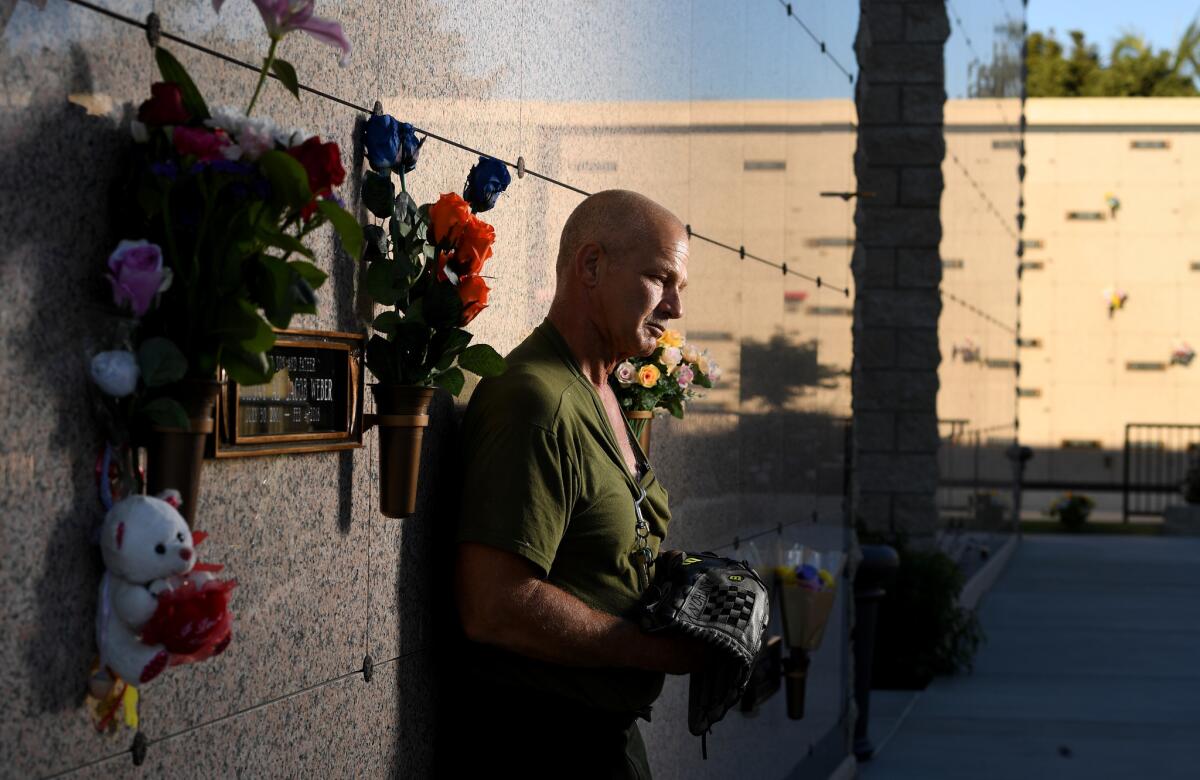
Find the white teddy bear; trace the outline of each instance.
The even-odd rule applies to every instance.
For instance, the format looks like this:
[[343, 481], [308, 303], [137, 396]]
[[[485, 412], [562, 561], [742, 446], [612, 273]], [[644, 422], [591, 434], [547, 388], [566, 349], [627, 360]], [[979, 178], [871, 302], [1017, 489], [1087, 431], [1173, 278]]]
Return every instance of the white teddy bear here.
[[171, 655], [164, 646], [143, 644], [140, 635], [143, 627], [156, 612], [159, 594], [170, 589], [180, 576], [191, 572], [196, 560], [192, 533], [179, 511], [180, 493], [168, 489], [156, 497], [131, 495], [114, 504], [107, 514], [101, 529], [100, 545], [106, 570], [100, 583], [96, 633], [100, 656], [99, 672], [92, 685], [94, 695], [112, 686], [112, 673], [134, 686], [148, 682], [165, 670]]

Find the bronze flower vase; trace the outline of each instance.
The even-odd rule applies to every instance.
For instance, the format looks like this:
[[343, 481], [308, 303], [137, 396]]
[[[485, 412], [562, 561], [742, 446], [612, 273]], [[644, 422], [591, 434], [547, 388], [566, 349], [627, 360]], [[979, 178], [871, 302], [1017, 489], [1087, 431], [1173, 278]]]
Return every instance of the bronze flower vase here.
[[383, 515], [393, 518], [402, 518], [412, 515], [415, 510], [424, 429], [430, 424], [428, 412], [435, 388], [404, 385], [372, 384], [370, 388], [375, 400], [376, 414], [365, 416], [364, 428], [374, 425], [379, 427], [379, 458], [380, 510]]
[[626, 411], [624, 414], [633, 432], [637, 437], [644, 454], [648, 457], [650, 452], [651, 426], [653, 416], [653, 412], [649, 411]]
[[172, 395], [183, 407], [189, 421], [187, 428], [152, 425], [144, 432], [144, 444], [147, 451], [146, 480], [147, 492], [153, 496], [167, 489], [178, 490], [182, 501], [179, 510], [191, 528], [194, 524], [206, 441], [214, 426], [213, 409], [222, 384], [215, 380], [186, 379], [174, 387]]

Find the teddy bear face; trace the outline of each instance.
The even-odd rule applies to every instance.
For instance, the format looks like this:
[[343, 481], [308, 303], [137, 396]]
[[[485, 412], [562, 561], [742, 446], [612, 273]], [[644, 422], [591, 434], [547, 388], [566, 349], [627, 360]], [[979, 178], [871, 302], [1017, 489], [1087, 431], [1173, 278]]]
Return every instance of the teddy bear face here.
[[113, 505], [106, 516], [101, 532], [101, 549], [106, 568], [130, 582], [147, 584], [155, 580], [190, 572], [195, 562], [193, 538], [185, 520], [170, 502], [155, 497], [135, 495], [125, 498]]

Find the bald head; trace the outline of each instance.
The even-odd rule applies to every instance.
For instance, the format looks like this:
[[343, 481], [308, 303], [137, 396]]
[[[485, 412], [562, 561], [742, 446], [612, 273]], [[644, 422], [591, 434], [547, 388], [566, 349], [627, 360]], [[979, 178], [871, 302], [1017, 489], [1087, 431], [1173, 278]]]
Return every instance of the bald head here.
[[679, 219], [667, 209], [643, 195], [627, 190], [605, 190], [589, 196], [576, 207], [566, 222], [561, 235], [556, 270], [561, 282], [563, 272], [582, 248], [589, 244], [600, 244], [613, 259], [619, 259], [638, 248], [673, 240], [685, 230]]

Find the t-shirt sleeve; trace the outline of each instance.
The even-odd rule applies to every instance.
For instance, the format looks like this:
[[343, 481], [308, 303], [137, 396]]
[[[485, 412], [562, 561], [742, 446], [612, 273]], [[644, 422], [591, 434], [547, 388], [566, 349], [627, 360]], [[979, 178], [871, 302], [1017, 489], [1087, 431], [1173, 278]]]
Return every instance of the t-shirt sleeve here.
[[458, 541], [480, 543], [520, 555], [538, 567], [544, 576], [548, 575], [571, 514], [574, 498], [567, 458], [554, 434], [535, 424], [512, 419], [493, 423], [464, 443], [467, 449]]

